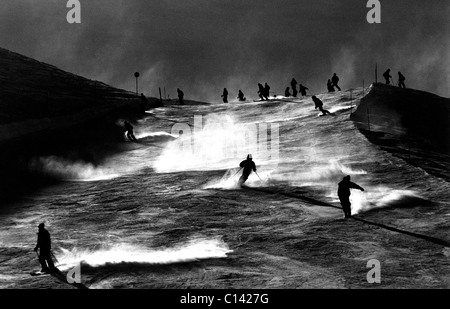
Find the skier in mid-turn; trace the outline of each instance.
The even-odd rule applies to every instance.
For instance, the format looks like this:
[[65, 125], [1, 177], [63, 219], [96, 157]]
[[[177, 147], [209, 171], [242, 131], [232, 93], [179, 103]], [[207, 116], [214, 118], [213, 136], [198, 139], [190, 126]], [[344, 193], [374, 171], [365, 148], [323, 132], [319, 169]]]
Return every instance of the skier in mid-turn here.
[[239, 185], [243, 185], [247, 180], [252, 171], [256, 172], [257, 171], [255, 163], [252, 159], [252, 155], [250, 154], [246, 157], [248, 158], [240, 163], [240, 167], [243, 168], [243, 172], [239, 180]]

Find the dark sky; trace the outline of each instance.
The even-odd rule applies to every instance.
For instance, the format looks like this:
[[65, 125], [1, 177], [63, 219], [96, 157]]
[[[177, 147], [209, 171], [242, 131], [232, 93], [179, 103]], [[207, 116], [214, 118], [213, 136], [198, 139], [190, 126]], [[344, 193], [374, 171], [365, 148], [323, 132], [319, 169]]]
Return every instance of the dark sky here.
[[374, 81], [375, 62], [379, 64], [379, 81], [385, 69], [391, 68], [395, 81], [399, 70], [405, 75], [407, 87], [430, 91], [445, 97], [450, 97], [450, 0], [419, 0], [381, 0], [382, 24], [370, 24], [366, 22], [367, 0], [98, 0], [82, 0], [82, 24], [67, 24], [66, 17], [68, 10], [65, 0], [1, 0], [0, 19], [0, 46], [57, 66], [65, 70], [118, 87], [134, 91], [135, 83], [133, 75], [136, 70], [141, 73], [141, 91], [156, 97], [159, 85], [166, 88], [171, 97], [175, 97], [177, 86], [185, 91], [185, 98], [217, 102], [225, 86], [233, 98], [241, 88], [248, 97], [256, 98], [257, 84], [268, 82], [277, 94], [283, 94], [293, 76], [315, 92], [325, 92], [327, 79], [335, 72], [340, 76], [343, 89], [360, 86], [364, 78], [367, 84]]

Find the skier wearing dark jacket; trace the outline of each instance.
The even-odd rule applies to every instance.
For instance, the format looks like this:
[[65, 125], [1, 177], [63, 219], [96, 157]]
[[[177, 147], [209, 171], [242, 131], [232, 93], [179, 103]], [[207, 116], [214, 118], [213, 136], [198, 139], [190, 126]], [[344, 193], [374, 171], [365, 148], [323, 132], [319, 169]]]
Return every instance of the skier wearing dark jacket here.
[[124, 121], [124, 127], [127, 134], [128, 139], [131, 141], [137, 141], [136, 137], [134, 136], [134, 132], [133, 127], [128, 121]]
[[239, 180], [239, 185], [241, 185], [244, 183], [245, 183], [252, 171], [256, 172], [257, 171], [256, 166], [253, 160], [252, 159], [252, 155], [250, 154], [246, 157], [248, 158], [240, 163], [240, 167], [243, 168], [243, 172], [242, 175]]
[[345, 217], [346, 218], [352, 217], [351, 216], [351, 204], [349, 199], [350, 195], [350, 190], [351, 188], [356, 189], [360, 189], [358, 190], [364, 191], [364, 189], [358, 185], [350, 181], [352, 177], [348, 176], [347, 176], [343, 178], [343, 179], [338, 185], [338, 196], [340, 200]]
[[327, 110], [323, 109], [323, 102], [315, 96], [312, 96], [312, 99], [315, 104], [315, 109], [319, 108], [318, 109], [322, 112], [322, 115], [332, 114]]
[[340, 92], [341, 90], [341, 89], [338, 85], [339, 79], [337, 75], [336, 74], [335, 72], [334, 75], [332, 77], [331, 81], [333, 86], [337, 88]]
[[47, 272], [55, 270], [55, 267], [51, 257], [51, 240], [49, 232], [43, 227], [45, 227], [44, 223], [40, 223], [38, 227], [39, 229], [37, 243], [35, 249], [33, 250], [37, 252], [38, 249], [40, 249], [39, 257], [39, 261], [42, 267], [41, 272]]
[[299, 90], [302, 96], [306, 96], [307, 95], [306, 90], [307, 90], [309, 89], [301, 84], [299, 86]]

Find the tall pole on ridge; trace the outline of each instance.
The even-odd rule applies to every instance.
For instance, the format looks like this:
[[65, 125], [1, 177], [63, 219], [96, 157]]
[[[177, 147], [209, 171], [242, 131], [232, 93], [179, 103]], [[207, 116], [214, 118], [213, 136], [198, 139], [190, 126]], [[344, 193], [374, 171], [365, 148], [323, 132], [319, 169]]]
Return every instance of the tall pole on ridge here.
[[138, 95], [138, 79], [140, 75], [139, 72], [135, 72], [134, 77], [135, 75], [136, 81], [136, 95]]
[[377, 64], [376, 62], [375, 75], [375, 83], [377, 83], [377, 73], [378, 69], [377, 71], [378, 67], [377, 69]]

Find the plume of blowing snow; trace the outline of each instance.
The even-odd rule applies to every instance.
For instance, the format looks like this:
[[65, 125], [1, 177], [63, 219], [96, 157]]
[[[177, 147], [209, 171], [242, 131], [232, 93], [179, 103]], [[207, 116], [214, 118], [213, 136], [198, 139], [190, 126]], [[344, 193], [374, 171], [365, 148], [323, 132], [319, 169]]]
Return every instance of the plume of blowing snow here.
[[158, 249], [158, 250], [145, 248], [136, 245], [122, 244], [111, 246], [113, 247], [97, 250], [83, 250], [75, 248], [71, 250], [62, 249], [63, 253], [58, 259], [64, 269], [70, 268], [82, 262], [94, 267], [110, 264], [130, 263], [143, 264], [169, 264], [178, 263], [215, 258], [226, 258], [227, 254], [232, 252], [228, 245], [219, 238], [214, 238], [210, 239], [193, 239], [183, 244], [179, 244], [171, 248]]

